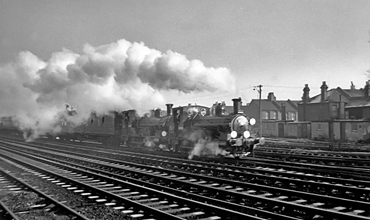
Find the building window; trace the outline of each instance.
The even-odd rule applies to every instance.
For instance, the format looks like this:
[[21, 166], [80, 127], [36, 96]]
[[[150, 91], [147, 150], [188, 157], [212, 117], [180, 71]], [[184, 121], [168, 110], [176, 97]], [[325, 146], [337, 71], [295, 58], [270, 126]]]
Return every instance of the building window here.
[[268, 119], [268, 112], [264, 111], [262, 111], [262, 119]]
[[270, 111], [270, 119], [277, 119], [276, 114], [276, 112], [274, 111]]
[[318, 124], [318, 130], [321, 131], [322, 127], [321, 129], [321, 124]]
[[286, 115], [287, 120], [291, 120], [295, 121], [296, 119], [296, 113], [294, 112], [287, 112], [287, 117]]
[[351, 128], [352, 126], [351, 130], [354, 132], [357, 132], [357, 123], [351, 123]]
[[296, 113], [294, 112], [289, 113], [291, 114], [290, 120], [296, 121]]

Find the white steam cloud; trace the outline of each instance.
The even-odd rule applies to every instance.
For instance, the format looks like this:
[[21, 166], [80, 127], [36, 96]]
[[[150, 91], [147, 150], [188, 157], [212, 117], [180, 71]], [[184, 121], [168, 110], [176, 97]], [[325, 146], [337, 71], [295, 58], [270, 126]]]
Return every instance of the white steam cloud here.
[[226, 155], [227, 152], [224, 149], [220, 148], [218, 142], [214, 141], [209, 137], [207, 135], [203, 130], [195, 130], [190, 133], [186, 138], [186, 139], [191, 141], [194, 145], [193, 149], [189, 152], [188, 159], [191, 159], [190, 160], [195, 156], [201, 156], [199, 157], [205, 156], [209, 156]]
[[211, 140], [200, 139], [195, 143], [194, 147], [190, 153], [189, 154], [188, 159], [190, 159], [190, 160], [195, 156], [200, 156], [198, 157], [207, 156], [214, 156], [221, 155], [225, 156], [227, 152], [224, 149], [220, 148], [217, 142], [209, 141]]
[[[94, 47], [88, 44], [84, 46], [83, 53], [78, 54], [66, 49], [52, 54], [51, 58], [45, 62], [30, 52], [21, 52], [15, 62], [0, 66], [0, 116], [13, 116], [23, 130], [32, 130], [35, 136], [49, 132], [58, 132], [60, 129], [58, 125], [61, 115], [77, 124], [87, 119], [93, 110], [98, 114], [103, 114], [113, 110], [121, 110], [136, 109], [140, 114], [151, 108], [165, 105], [165, 100], [160, 91], [180, 91], [185, 93], [201, 91], [227, 91], [234, 88], [235, 81], [227, 68], [206, 68], [200, 60], [189, 60], [183, 55], [170, 51], [163, 53], [157, 50], [149, 48], [142, 43], [131, 43], [125, 40], [120, 40], [111, 44]], [[64, 109], [67, 103], [75, 108], [79, 114], [69, 118]]]

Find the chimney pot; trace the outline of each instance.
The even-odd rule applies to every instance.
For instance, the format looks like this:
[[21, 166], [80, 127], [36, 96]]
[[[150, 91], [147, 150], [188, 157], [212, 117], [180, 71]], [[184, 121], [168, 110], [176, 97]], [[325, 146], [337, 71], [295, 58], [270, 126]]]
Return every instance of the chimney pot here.
[[269, 92], [268, 95], [267, 99], [268, 97], [268, 101], [276, 101], [276, 97], [275, 97], [273, 92]]
[[355, 90], [355, 84], [354, 86], [353, 81], [351, 81], [351, 85], [350, 89], [353, 90]]

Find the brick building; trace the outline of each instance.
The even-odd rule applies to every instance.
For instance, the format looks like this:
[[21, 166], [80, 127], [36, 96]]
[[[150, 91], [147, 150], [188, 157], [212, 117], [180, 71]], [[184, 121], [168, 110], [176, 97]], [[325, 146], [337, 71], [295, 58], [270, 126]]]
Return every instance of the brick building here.
[[353, 119], [359, 119], [370, 118], [370, 85], [368, 80], [364, 88], [356, 89], [352, 82], [350, 89], [343, 89], [339, 87], [328, 90], [325, 80], [320, 87], [321, 93], [310, 98], [309, 93], [310, 90], [307, 83], [304, 87], [302, 101], [298, 103], [298, 121], [323, 121], [330, 120]]
[[[285, 100], [277, 100], [273, 92], [269, 92], [267, 98], [268, 99], [261, 99], [261, 115], [262, 121], [275, 121], [279, 120], [288, 121], [294, 121], [298, 120], [298, 105], [299, 101]], [[249, 115], [247, 116], [253, 117], [257, 119], [259, 118], [259, 103], [260, 103], [259, 99], [252, 99], [248, 105], [244, 107], [243, 111]]]

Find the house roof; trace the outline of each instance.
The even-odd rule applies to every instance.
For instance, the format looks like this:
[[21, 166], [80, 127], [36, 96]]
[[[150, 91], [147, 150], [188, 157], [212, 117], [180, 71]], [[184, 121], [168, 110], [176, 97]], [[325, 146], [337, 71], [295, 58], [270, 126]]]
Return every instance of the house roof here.
[[370, 107], [370, 102], [369, 98], [365, 99], [356, 99], [350, 100], [348, 104], [344, 107], [346, 108], [350, 108], [363, 107]]
[[[340, 87], [336, 87], [338, 88], [328, 90], [325, 102], [329, 102], [331, 101], [338, 102], [338, 95], [336, 99], [333, 93], [337, 92], [344, 96], [348, 99], [347, 104], [344, 108], [366, 107], [370, 107], [370, 99], [369, 97], [365, 97], [364, 90], [365, 89], [341, 89]], [[321, 94], [319, 94], [309, 99], [311, 100], [307, 103], [321, 103]]]
[[[308, 103], [320, 103], [321, 101], [321, 94], [318, 94], [318, 95], [311, 97]], [[335, 89], [332, 89], [327, 91], [327, 95], [325, 101], [329, 101], [333, 99], [331, 97]], [[301, 101], [300, 103], [302, 103]]]
[[[326, 95], [325, 101], [337, 101], [333, 96], [334, 93], [337, 92], [344, 96], [348, 99], [350, 100], [352, 99], [365, 98], [364, 95], [364, 91], [361, 87], [361, 89], [341, 89], [340, 87], [336, 87], [338, 88], [328, 90], [327, 93], [327, 97]], [[320, 103], [321, 101], [321, 94], [319, 94], [310, 98], [308, 103]], [[303, 103], [301, 100], [299, 103]]]
[[[277, 100], [271, 101], [267, 99], [262, 99], [261, 102], [261, 108], [264, 110], [276, 110], [280, 111], [281, 109], [281, 104], [285, 104], [286, 108], [286, 111], [297, 111], [298, 109], [297, 103], [299, 103], [299, 101], [295, 100]], [[259, 99], [252, 99], [251, 103], [254, 102], [258, 105], [259, 105]]]
[[343, 91], [351, 97], [353, 98], [364, 97], [364, 91], [361, 87], [361, 89], [342, 89], [342, 91]]

